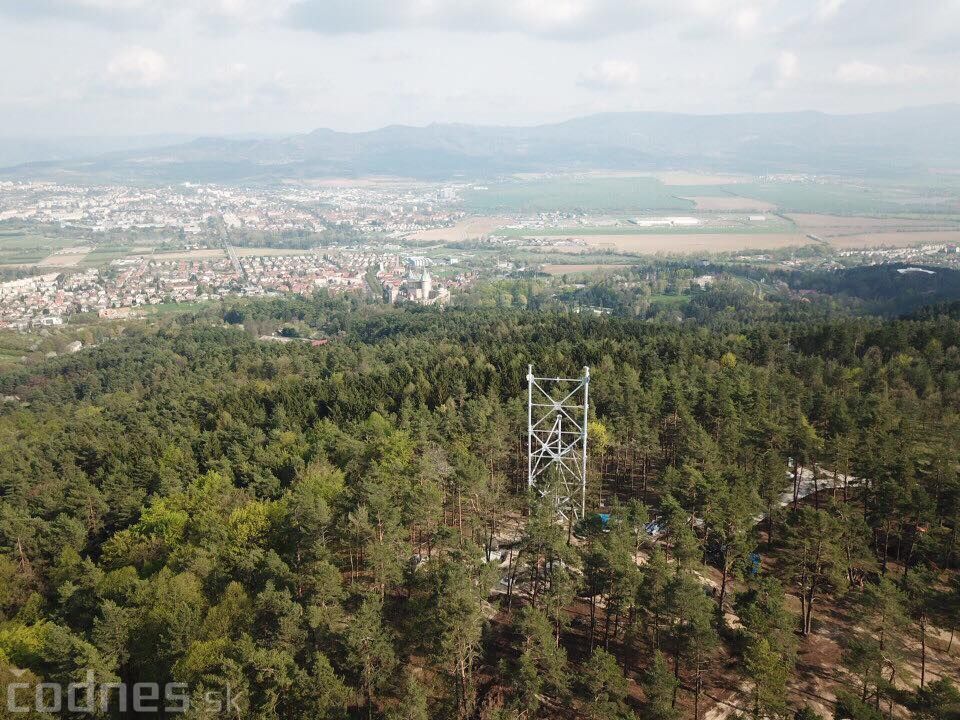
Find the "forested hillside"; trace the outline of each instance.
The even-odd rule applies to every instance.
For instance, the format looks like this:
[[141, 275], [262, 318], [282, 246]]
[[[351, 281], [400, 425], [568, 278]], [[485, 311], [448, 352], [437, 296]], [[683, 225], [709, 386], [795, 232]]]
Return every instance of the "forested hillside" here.
[[[719, 718], [730, 717], [956, 718], [960, 712], [958, 641], [960, 521], [960, 319], [932, 314], [915, 320], [842, 319], [798, 322], [666, 323], [497, 308], [442, 311], [388, 308], [320, 297], [244, 304], [130, 330], [91, 349], [0, 377], [0, 677], [30, 683], [82, 681], [91, 668], [99, 683], [186, 683], [192, 701], [186, 717], [214, 717], [206, 694], [231, 689], [224, 716], [249, 719], [392, 718]], [[528, 362], [544, 373], [572, 376], [591, 366], [590, 509], [611, 517], [582, 524], [572, 536], [546, 503], [532, 501], [525, 491], [526, 375]], [[331, 337], [325, 346], [257, 341], [260, 325], [305, 324]]]
[[919, 307], [954, 300], [960, 295], [960, 272], [951, 268], [932, 266], [912, 266], [899, 263], [862, 266], [831, 272], [801, 272], [783, 275], [793, 288], [813, 290], [843, 298], [854, 298], [863, 300], [872, 311], [900, 314], [914, 310]]

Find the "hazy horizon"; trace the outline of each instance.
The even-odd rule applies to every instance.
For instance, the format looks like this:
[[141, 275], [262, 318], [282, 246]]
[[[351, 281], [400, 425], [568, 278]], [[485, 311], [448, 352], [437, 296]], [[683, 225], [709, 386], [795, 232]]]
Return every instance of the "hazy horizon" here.
[[960, 108], [960, 102], [907, 105], [886, 110], [869, 110], [861, 112], [833, 112], [811, 109], [756, 111], [702, 112], [677, 112], [669, 110], [613, 110], [558, 118], [550, 121], [522, 123], [497, 122], [485, 123], [474, 123], [462, 121], [427, 121], [420, 123], [389, 123], [373, 127], [350, 130], [321, 126], [300, 130], [259, 132], [255, 131], [215, 133], [195, 132], [96, 134], [31, 134], [27, 132], [6, 135], [0, 134], [0, 141], [9, 140], [49, 141], [118, 140], [135, 142], [144, 147], [159, 147], [165, 141], [178, 143], [201, 138], [220, 138], [233, 140], [283, 138], [319, 131], [331, 131], [344, 134], [359, 134], [375, 132], [393, 127], [405, 127], [417, 129], [425, 129], [435, 126], [470, 126], [494, 129], [513, 129], [534, 128], [565, 123], [598, 115], [671, 115], [695, 117], [716, 117], [758, 115], [818, 114], [833, 117], [852, 117], [927, 110]]
[[269, 4], [247, 0], [172, 0], [161, 5], [143, 0], [0, 0], [0, 55], [9, 70], [0, 81], [0, 136], [42, 138], [162, 135], [285, 135], [326, 128], [353, 133], [396, 124], [419, 126], [449, 122], [501, 126], [538, 125], [601, 112], [648, 111], [714, 114], [816, 110], [839, 115], [960, 102], [960, 2], [869, 0], [682, 0], [666, 8], [651, 0], [530, 0], [493, 2], [421, 0], [284, 0]]

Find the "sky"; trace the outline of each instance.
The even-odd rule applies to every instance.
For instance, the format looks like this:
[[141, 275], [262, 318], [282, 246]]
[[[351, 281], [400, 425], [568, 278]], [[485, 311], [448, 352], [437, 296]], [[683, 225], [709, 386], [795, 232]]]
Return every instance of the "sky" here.
[[323, 127], [356, 132], [398, 123], [420, 125], [441, 122], [532, 126], [597, 112], [645, 110], [700, 113], [813, 110], [835, 113], [873, 112], [915, 105], [960, 102], [960, 0], [0, 0], [0, 136], [122, 136], [173, 133], [216, 135], [297, 133]]

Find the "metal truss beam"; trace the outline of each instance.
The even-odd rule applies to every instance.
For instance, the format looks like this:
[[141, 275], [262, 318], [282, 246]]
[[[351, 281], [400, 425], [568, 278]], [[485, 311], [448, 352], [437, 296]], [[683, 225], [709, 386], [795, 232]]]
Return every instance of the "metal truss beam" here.
[[590, 369], [585, 367], [581, 378], [536, 377], [530, 364], [528, 372], [528, 487], [545, 497], [549, 494], [554, 496], [558, 514], [565, 520], [583, 518], [585, 513]]

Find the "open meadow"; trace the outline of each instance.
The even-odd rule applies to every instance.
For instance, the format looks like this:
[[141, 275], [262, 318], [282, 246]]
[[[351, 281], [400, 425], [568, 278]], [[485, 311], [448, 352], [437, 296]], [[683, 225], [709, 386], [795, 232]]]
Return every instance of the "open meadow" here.
[[74, 267], [83, 263], [89, 254], [92, 248], [88, 246], [82, 247], [68, 248], [58, 251], [49, 255], [37, 263], [37, 267], [66, 268]]
[[592, 236], [583, 236], [578, 244], [569, 243], [569, 238], [559, 236], [550, 238], [558, 242], [552, 249], [559, 252], [578, 253], [586, 248], [593, 250], [602, 249], [641, 254], [671, 254], [718, 253], [742, 250], [769, 250], [800, 246], [811, 244], [811, 240], [802, 234], [792, 233], [665, 233], [661, 234], [635, 234]]
[[694, 203], [696, 210], [703, 211], [725, 212], [742, 211], [748, 211], [767, 212], [776, 210], [777, 206], [773, 203], [745, 197], [730, 195], [732, 196], [692, 196], [683, 198]]
[[451, 227], [424, 230], [410, 234], [405, 238], [410, 241], [427, 242], [459, 242], [481, 238], [491, 233], [504, 225], [508, 220], [502, 217], [484, 216], [466, 218]]
[[805, 232], [814, 233], [824, 238], [865, 233], [882, 233], [908, 231], [953, 231], [960, 230], [960, 217], [947, 215], [935, 215], [920, 217], [896, 217], [884, 216], [880, 217], [837, 215], [810, 213], [792, 213], [784, 215]]
[[523, 182], [513, 181], [490, 184], [469, 190], [463, 195], [466, 209], [480, 215], [490, 215], [503, 212], [539, 212], [562, 211], [606, 212], [620, 210], [692, 210], [695, 203], [677, 196], [674, 191], [653, 177], [594, 177], [564, 176]]
[[26, 227], [10, 226], [0, 228], [0, 265], [13, 266], [32, 266], [40, 263], [50, 256], [62, 249], [76, 246], [81, 244], [77, 239], [68, 237], [49, 235], [41, 231]]
[[[471, 189], [464, 197], [465, 208], [479, 215], [474, 221], [464, 221], [455, 228], [419, 235], [422, 239], [454, 240], [480, 230], [540, 246], [553, 240], [556, 252], [577, 253], [592, 250], [646, 254], [726, 253], [740, 250], [777, 249], [821, 243], [838, 250], [877, 247], [904, 247], [927, 244], [955, 244], [960, 242], [960, 199], [952, 186], [946, 188], [934, 178], [901, 183], [806, 176], [771, 178], [713, 175], [702, 173], [597, 173], [563, 176], [525, 176]], [[642, 221], [682, 215], [684, 220], [662, 225]], [[513, 214], [510, 224], [497, 227], [497, 213]]]
[[607, 274], [628, 269], [630, 265], [621, 263], [601, 264], [562, 264], [553, 263], [544, 265], [540, 268], [545, 274], [558, 276], [562, 275], [583, 274]]
[[942, 186], [934, 181], [901, 185], [869, 180], [809, 177], [783, 178], [756, 178], [715, 176], [690, 173], [652, 175], [570, 175], [508, 180], [475, 187], [464, 194], [464, 208], [481, 216], [502, 212], [584, 212], [689, 210], [718, 211], [752, 210], [849, 215], [869, 215], [918, 213], [929, 214], [960, 213], [960, 201], [955, 188]]

